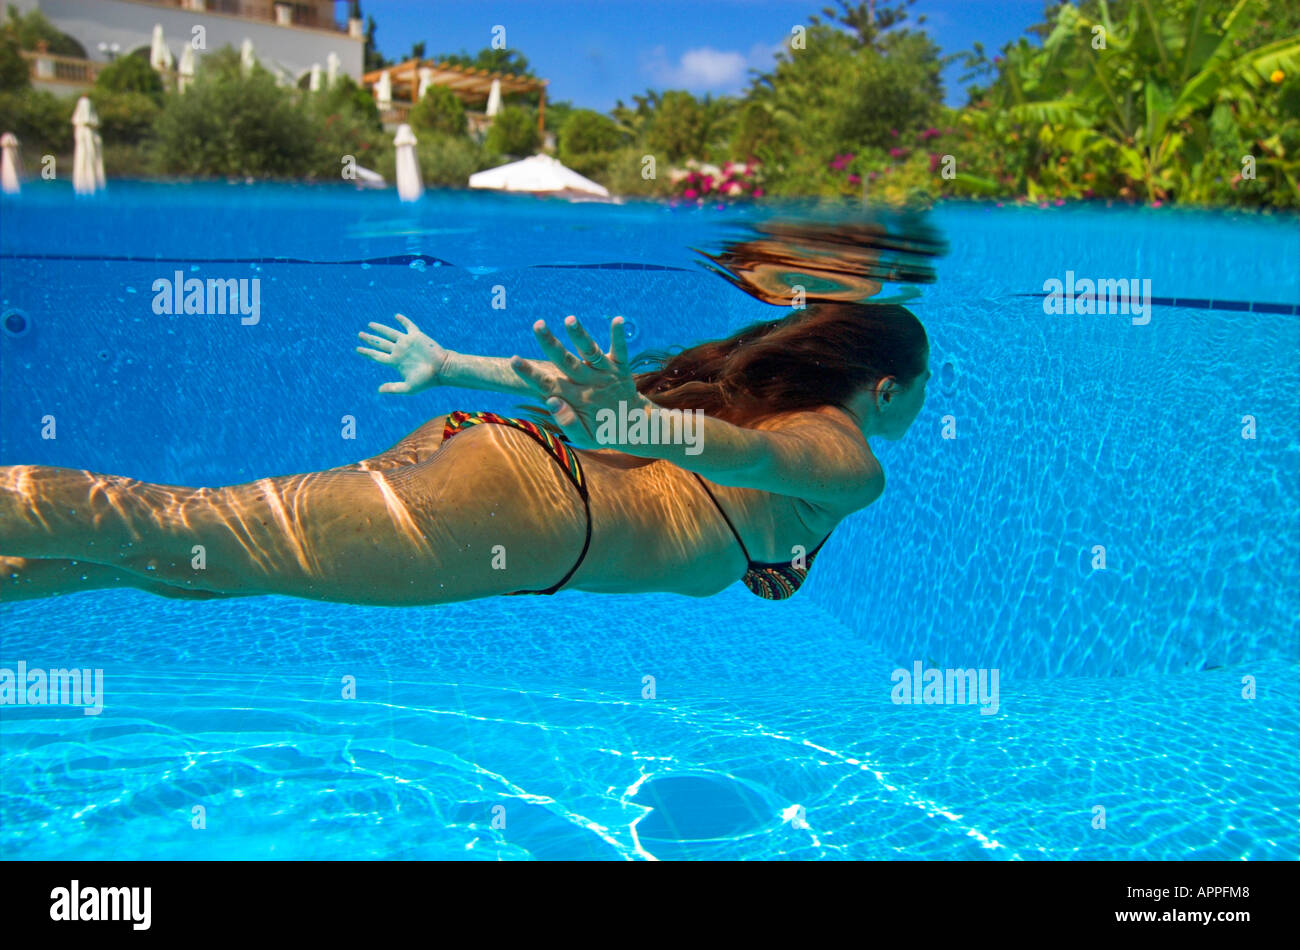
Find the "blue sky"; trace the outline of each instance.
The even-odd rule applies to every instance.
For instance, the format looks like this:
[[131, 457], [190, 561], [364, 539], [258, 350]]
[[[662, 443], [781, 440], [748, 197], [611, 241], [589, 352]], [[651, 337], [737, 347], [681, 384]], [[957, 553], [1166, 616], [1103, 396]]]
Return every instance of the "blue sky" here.
[[[375, 17], [378, 48], [391, 59], [406, 54], [415, 40], [425, 40], [428, 55], [465, 50], [473, 53], [490, 44], [493, 25], [504, 25], [507, 44], [526, 55], [536, 74], [550, 80], [549, 96], [603, 112], [647, 89], [685, 88], [698, 95], [739, 93], [747, 84], [748, 68], [765, 68], [790, 29], [827, 4], [822, 0], [513, 0], [362, 0], [362, 14]], [[928, 31], [945, 53], [966, 50], [977, 40], [993, 52], [1041, 19], [1046, 0], [919, 0], [912, 12], [926, 14]], [[945, 77], [949, 104], [962, 105], [966, 98], [956, 83], [961, 70], [954, 65]]]

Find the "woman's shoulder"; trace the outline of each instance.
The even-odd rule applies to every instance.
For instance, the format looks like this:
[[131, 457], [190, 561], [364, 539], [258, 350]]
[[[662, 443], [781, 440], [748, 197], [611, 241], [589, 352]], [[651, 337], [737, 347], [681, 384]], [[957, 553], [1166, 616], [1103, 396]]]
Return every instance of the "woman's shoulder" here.
[[854, 418], [841, 408], [834, 406], [823, 406], [780, 413], [761, 419], [754, 427], [771, 430], [806, 434], [828, 453], [838, 450], [854, 460], [853, 467], [862, 473], [858, 489], [844, 499], [844, 503], [831, 508], [809, 502], [827, 516], [838, 519], [871, 504], [879, 498], [885, 488], [885, 472]]

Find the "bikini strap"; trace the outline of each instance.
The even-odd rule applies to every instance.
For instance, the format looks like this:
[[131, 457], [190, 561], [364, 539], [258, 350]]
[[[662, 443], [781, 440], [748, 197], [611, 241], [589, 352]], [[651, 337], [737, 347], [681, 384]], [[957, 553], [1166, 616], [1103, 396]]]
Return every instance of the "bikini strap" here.
[[741, 537], [730, 518], [720, 504], [702, 477], [697, 473], [693, 473], [712, 502], [724, 519], [729, 528], [738, 542], [745, 557], [747, 564], [752, 563], [752, 559]]

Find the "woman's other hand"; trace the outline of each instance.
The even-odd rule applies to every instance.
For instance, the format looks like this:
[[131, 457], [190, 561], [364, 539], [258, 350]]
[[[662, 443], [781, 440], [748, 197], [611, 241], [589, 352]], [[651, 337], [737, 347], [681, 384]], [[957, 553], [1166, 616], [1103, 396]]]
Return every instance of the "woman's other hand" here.
[[368, 324], [373, 333], [360, 332], [359, 337], [369, 347], [357, 347], [356, 352], [376, 362], [395, 368], [402, 377], [401, 381], [384, 383], [379, 388], [379, 392], [411, 394], [442, 384], [450, 352], [420, 330], [411, 320], [399, 313], [393, 316], [401, 326], [401, 331], [375, 322]]
[[551, 365], [535, 363], [516, 357], [511, 359], [511, 367], [545, 402], [555, 422], [574, 445], [580, 448], [616, 448], [597, 439], [596, 434], [601, 421], [599, 414], [605, 409], [617, 414], [643, 410], [646, 402], [637, 391], [628, 362], [624, 321], [621, 316], [614, 317], [611, 323], [609, 352], [605, 353], [572, 314], [565, 321], [565, 328], [578, 356], [573, 356], [540, 319], [533, 326], [539, 344]]

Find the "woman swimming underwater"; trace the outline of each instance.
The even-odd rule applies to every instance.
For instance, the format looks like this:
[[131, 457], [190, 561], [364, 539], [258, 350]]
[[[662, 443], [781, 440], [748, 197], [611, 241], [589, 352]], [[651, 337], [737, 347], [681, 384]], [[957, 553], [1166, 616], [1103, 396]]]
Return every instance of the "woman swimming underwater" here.
[[605, 353], [572, 316], [565, 323], [576, 357], [539, 320], [533, 328], [547, 361], [487, 358], [447, 351], [399, 314], [400, 329], [372, 323], [358, 352], [402, 375], [379, 390], [410, 394], [441, 385], [496, 391], [544, 402], [554, 428], [488, 413], [456, 412], [433, 418], [381, 455], [346, 467], [219, 488], [184, 488], [46, 466], [0, 466], [0, 601], [127, 585], [167, 596], [201, 598], [271, 594], [371, 605], [417, 605], [565, 589], [607, 593], [664, 592], [708, 597], [740, 579], [758, 596], [783, 600], [800, 586], [820, 546], [842, 519], [878, 499], [885, 478], [867, 440], [902, 438], [923, 406], [928, 369], [928, 337], [915, 315], [897, 305], [825, 302], [653, 361], [648, 371], [633, 373], [620, 316], [611, 322], [611, 347]]

